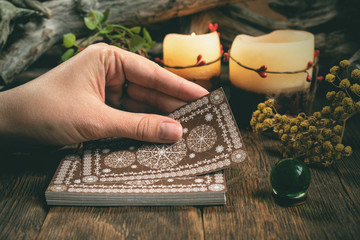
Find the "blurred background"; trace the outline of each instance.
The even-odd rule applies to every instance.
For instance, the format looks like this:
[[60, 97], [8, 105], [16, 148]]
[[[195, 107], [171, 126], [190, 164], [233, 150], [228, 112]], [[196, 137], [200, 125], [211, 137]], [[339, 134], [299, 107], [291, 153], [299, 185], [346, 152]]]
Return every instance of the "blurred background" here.
[[[320, 75], [325, 75], [331, 66], [343, 59], [350, 59], [353, 64], [360, 60], [360, 33], [358, 29], [360, 22], [360, 0], [273, 0], [229, 1], [183, 1], [179, 0], [171, 1], [142, 1], [97, 1], [93, 0], [61, 1], [55, 0], [39, 2], [35, 1], [15, 1], [0, 1], [1, 11], [1, 23], [2, 39], [7, 31], [9, 35], [0, 53], [0, 87], [3, 91], [33, 79], [59, 64], [61, 56], [65, 50], [62, 41], [62, 36], [70, 31], [80, 38], [91, 34], [85, 26], [82, 19], [91, 9], [102, 11], [110, 7], [110, 15], [109, 22], [121, 24], [128, 27], [137, 26], [143, 26], [147, 28], [156, 44], [154, 48], [149, 51], [149, 58], [162, 57], [162, 41], [167, 33], [181, 33], [188, 34], [192, 32], [199, 34], [208, 32], [208, 22], [219, 24], [218, 32], [225, 51], [228, 51], [235, 36], [242, 33], [255, 36], [265, 34], [277, 29], [296, 29], [309, 31], [315, 35], [315, 47], [320, 50]], [[17, 8], [26, 9], [33, 12], [25, 12], [16, 16], [10, 14], [5, 2], [10, 3]], [[228, 77], [225, 63], [220, 77], [226, 80]], [[320, 95], [327, 87], [326, 83], [321, 83], [318, 91]]]

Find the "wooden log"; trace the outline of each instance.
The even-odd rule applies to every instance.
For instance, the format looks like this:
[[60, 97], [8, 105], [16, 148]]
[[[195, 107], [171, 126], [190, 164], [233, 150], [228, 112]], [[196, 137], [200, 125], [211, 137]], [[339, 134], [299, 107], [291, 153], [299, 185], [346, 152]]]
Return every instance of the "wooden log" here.
[[237, 5], [231, 5], [218, 8], [189, 16], [191, 19], [189, 28], [185, 31], [200, 33], [208, 32], [207, 25], [203, 22], [215, 22], [219, 24], [218, 30], [221, 34], [221, 41], [226, 50], [230, 48], [233, 40], [238, 34], [246, 34], [256, 36], [268, 33], [277, 29], [292, 29], [305, 30], [311, 32], [315, 35], [315, 47], [321, 51], [320, 58], [320, 64], [326, 72], [330, 65], [337, 64], [339, 60], [350, 58], [354, 53], [360, 49], [360, 43], [358, 40], [360, 34], [350, 27], [352, 22], [356, 23], [360, 21], [360, 17], [352, 11], [340, 11], [337, 1], [314, 1], [314, 5], [308, 6], [306, 13], [297, 14], [284, 20], [273, 19], [256, 13]]
[[77, 1], [69, 0], [52, 0], [54, 1], [44, 2], [44, 6], [51, 10], [53, 14], [52, 18], [48, 19], [44, 19], [39, 23], [30, 23], [25, 25], [23, 37], [11, 44], [2, 54], [0, 58], [0, 76], [6, 84], [10, 83], [15, 76], [24, 70], [43, 54], [47, 50], [60, 40], [65, 33], [72, 32], [78, 35], [84, 34], [86, 30], [81, 14], [84, 14], [91, 9], [102, 11], [109, 8], [111, 12], [109, 21], [128, 26], [141, 25], [161, 21], [175, 17], [191, 14], [211, 8], [234, 2], [240, 2], [235, 0], [146, 0], [128, 1], [124, 0], [120, 1], [113, 0], [99, 1], [93, 0], [89, 1], [81, 0]]
[[[233, 4], [228, 6], [214, 9], [203, 13], [195, 14], [191, 24], [191, 30], [203, 25], [202, 19], [206, 18], [210, 21], [219, 23], [219, 31], [224, 33], [221, 37], [228, 42], [232, 42], [233, 38], [239, 33], [243, 33], [256, 36], [263, 34], [276, 29], [299, 29], [303, 30], [315, 27], [328, 22], [335, 18], [337, 12], [334, 5], [326, 7], [327, 12], [320, 16], [316, 14], [318, 10], [316, 7], [313, 14], [309, 13], [307, 18], [302, 18], [298, 17], [288, 18], [285, 20], [281, 20], [273, 19], [251, 11], [238, 5]], [[206, 30], [206, 27], [201, 30]], [[202, 15], [207, 15], [206, 17]]]

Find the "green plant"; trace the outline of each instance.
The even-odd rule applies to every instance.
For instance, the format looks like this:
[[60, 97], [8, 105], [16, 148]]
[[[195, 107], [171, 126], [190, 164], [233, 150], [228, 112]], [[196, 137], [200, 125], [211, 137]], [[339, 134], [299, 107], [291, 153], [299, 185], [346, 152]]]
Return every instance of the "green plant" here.
[[250, 123], [254, 132], [262, 132], [271, 129], [277, 134], [281, 141], [280, 151], [284, 158], [290, 157], [303, 159], [306, 164], [320, 164], [324, 166], [329, 166], [336, 160], [338, 160], [345, 156], [351, 155], [352, 151], [351, 147], [342, 144], [346, 122], [351, 117], [360, 112], [360, 87], [359, 83], [360, 75], [360, 69], [355, 69], [350, 72], [349, 61], [343, 60], [339, 65], [331, 68], [330, 73], [326, 75], [325, 80], [333, 85], [338, 90], [328, 92], [325, 97], [328, 101], [328, 105], [324, 106], [321, 111], [308, 115], [301, 113], [294, 117], [278, 114], [274, 104], [274, 100], [270, 99], [263, 103], [258, 104], [257, 109], [253, 114]]
[[78, 53], [91, 44], [98, 42], [104, 42], [132, 52], [136, 52], [143, 56], [148, 57], [148, 54], [146, 50], [152, 48], [155, 44], [146, 28], [138, 26], [128, 28], [118, 24], [110, 24], [107, 22], [110, 12], [108, 8], [104, 13], [97, 11], [91, 10], [86, 18], [84, 18], [84, 22], [87, 28], [92, 31], [91, 35], [77, 42], [76, 36], [72, 33], [68, 33], [63, 36], [63, 44], [67, 50], [61, 57], [61, 61], [65, 61]]

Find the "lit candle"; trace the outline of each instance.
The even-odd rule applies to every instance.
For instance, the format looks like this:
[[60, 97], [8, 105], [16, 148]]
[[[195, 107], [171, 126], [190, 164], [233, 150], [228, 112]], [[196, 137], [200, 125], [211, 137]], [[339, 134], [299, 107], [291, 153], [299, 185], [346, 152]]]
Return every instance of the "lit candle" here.
[[303, 91], [309, 88], [311, 83], [306, 81], [307, 77], [312, 75], [312, 69], [311, 65], [314, 58], [314, 36], [310, 32], [291, 30], [278, 30], [269, 34], [256, 37], [245, 35], [238, 35], [233, 42], [230, 52], [229, 69], [229, 77], [232, 84], [242, 89], [253, 92], [264, 94], [272, 94], [289, 93], [299, 91]]
[[197, 35], [167, 34], [163, 42], [163, 53], [164, 67], [170, 71], [189, 80], [209, 80], [214, 77], [220, 76], [221, 64], [220, 41], [217, 32], [212, 32], [207, 34]]

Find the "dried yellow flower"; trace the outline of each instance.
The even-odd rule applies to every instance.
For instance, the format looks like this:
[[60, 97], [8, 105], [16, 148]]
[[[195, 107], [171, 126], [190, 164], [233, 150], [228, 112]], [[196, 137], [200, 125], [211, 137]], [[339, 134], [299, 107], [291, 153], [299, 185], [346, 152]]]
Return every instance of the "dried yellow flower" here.
[[351, 78], [355, 80], [356, 80], [360, 79], [360, 69], [354, 69], [351, 73]]
[[281, 142], [279, 150], [284, 157], [296, 157], [300, 156], [304, 158], [304, 162], [309, 164], [314, 163], [321, 164], [325, 166], [331, 165], [334, 161], [339, 159], [343, 156], [347, 156], [351, 154], [352, 150], [350, 146], [345, 147], [342, 143], [342, 137], [344, 133], [344, 121], [356, 114], [360, 112], [360, 83], [354, 81], [360, 79], [360, 70], [356, 69], [350, 72], [348, 68], [350, 64], [348, 60], [343, 60], [336, 66], [330, 69], [330, 73], [326, 75], [326, 80], [338, 88], [334, 91], [330, 91], [326, 94], [326, 98], [329, 102], [321, 110], [310, 115], [303, 113], [293, 116], [281, 115], [277, 113], [274, 107], [274, 100], [270, 99], [258, 105], [258, 110], [255, 111], [250, 122], [255, 131], [264, 131], [270, 128], [280, 138]]
[[329, 73], [330, 71], [330, 73], [335, 75], [338, 71], [339, 70], [339, 66], [334, 66], [330, 69]]
[[335, 80], [335, 75], [333, 74], [328, 74], [325, 76], [325, 80], [329, 82], [334, 82]]
[[331, 114], [331, 107], [330, 106], [326, 106], [322, 108], [324, 109], [321, 110], [321, 114], [325, 115], [330, 114]]
[[259, 103], [257, 107], [259, 111], [260, 110], [263, 110], [265, 108], [265, 104], [263, 103]]
[[299, 132], [298, 131], [298, 126], [294, 125], [296, 126], [292, 126], [290, 129], [290, 132], [293, 133]]
[[254, 118], [258, 117], [261, 112], [258, 110], [257, 110], [253, 112], [252, 117], [256, 117]]
[[326, 94], [326, 99], [330, 101], [334, 99], [335, 95], [335, 91], [331, 91]]
[[283, 134], [281, 137], [281, 141], [286, 142], [287, 141], [289, 137], [288, 134]]
[[300, 126], [301, 128], [306, 130], [309, 126], [309, 123], [304, 121], [300, 123]]
[[318, 119], [321, 119], [322, 117], [321, 113], [319, 112], [314, 112], [313, 115], [315, 117]]
[[338, 143], [335, 147], [335, 150], [339, 152], [343, 151], [344, 147], [344, 145], [339, 143], [339, 145]]
[[322, 146], [323, 146], [323, 148], [327, 151], [329, 151], [333, 149], [333, 147], [330, 141], [325, 141]]
[[357, 111], [360, 111], [360, 101], [359, 101], [355, 103], [355, 108], [356, 106]]
[[358, 95], [360, 95], [360, 85], [356, 83], [354, 84], [350, 87], [350, 90], [354, 93]]
[[350, 146], [346, 146], [344, 149], [344, 152], [349, 155], [352, 153], [352, 148]]
[[334, 133], [339, 135], [340, 134], [342, 133], [342, 129], [343, 129], [341, 125], [336, 125], [333, 129]]
[[343, 60], [339, 62], [341, 63], [339, 65], [343, 68], [345, 68], [349, 66], [350, 64], [351, 63], [347, 60]]
[[266, 128], [270, 128], [273, 122], [271, 119], [265, 119], [263, 123]]
[[342, 81], [341, 79], [340, 85], [339, 83], [340, 88], [346, 89], [350, 87], [350, 81], [347, 79], [343, 79]]
[[264, 128], [263, 124], [259, 123], [257, 125], [256, 123], [255, 130], [257, 132], [261, 132]]
[[269, 100], [265, 101], [265, 105], [268, 107], [272, 107], [274, 104], [274, 100], [272, 99], [267, 99]]

